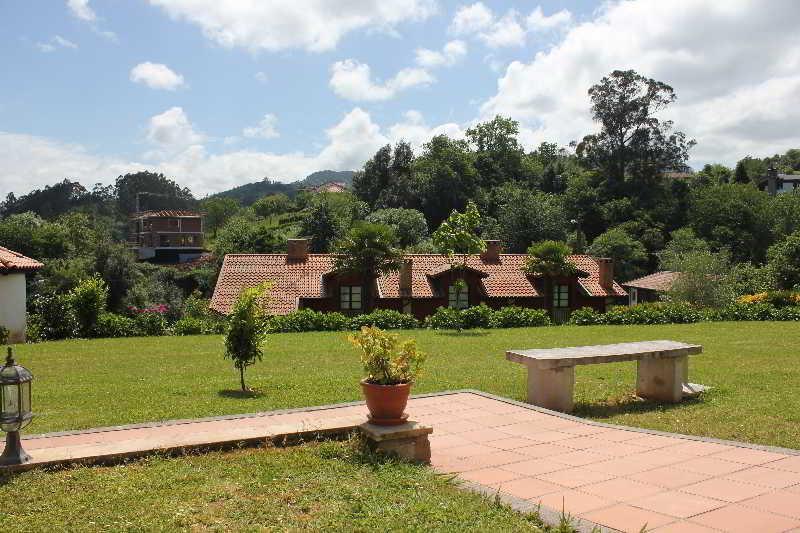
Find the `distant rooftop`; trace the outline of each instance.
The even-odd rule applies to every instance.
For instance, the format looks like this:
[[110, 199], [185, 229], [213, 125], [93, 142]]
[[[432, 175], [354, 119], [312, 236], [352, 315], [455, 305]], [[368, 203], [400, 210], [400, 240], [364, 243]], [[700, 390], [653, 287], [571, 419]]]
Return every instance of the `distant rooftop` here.
[[144, 211], [132, 214], [130, 218], [166, 218], [173, 217], [171, 218], [180, 217], [201, 217], [202, 213], [196, 211], [182, 210], [153, 210], [149, 211]]
[[4, 247], [0, 246], [0, 274], [6, 274], [14, 272], [32, 272], [44, 267], [42, 263], [11, 250]]

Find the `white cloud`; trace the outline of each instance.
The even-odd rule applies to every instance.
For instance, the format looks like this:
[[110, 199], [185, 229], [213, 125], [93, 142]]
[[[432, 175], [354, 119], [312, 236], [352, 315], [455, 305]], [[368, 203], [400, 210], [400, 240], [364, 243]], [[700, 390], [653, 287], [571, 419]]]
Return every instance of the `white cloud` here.
[[67, 0], [67, 6], [73, 15], [79, 19], [88, 22], [92, 22], [96, 21], [97, 17], [95, 13], [89, 5], [89, 0]]
[[420, 48], [416, 50], [416, 63], [421, 67], [430, 69], [446, 66], [451, 66], [459, 62], [467, 54], [467, 46], [465, 42], [461, 40], [453, 40], [446, 43], [441, 51]]
[[464, 128], [456, 123], [447, 123], [432, 127], [426, 123], [421, 113], [415, 110], [410, 110], [404, 113], [403, 121], [391, 125], [388, 129], [388, 139], [393, 143], [403, 140], [412, 145], [416, 152], [419, 152], [423, 145], [429, 141], [434, 136], [443, 134], [456, 139], [464, 138]]
[[129, 78], [132, 82], [141, 83], [153, 89], [169, 90], [171, 91], [184, 86], [184, 79], [182, 75], [176, 73], [164, 64], [148, 62], [139, 63], [131, 69]]
[[36, 47], [41, 51], [47, 53], [55, 51], [58, 48], [62, 48], [77, 49], [78, 45], [73, 42], [66, 39], [58, 35], [54, 35], [48, 42], [37, 42]]
[[570, 24], [572, 20], [572, 15], [569, 10], [563, 9], [553, 14], [548, 16], [544, 14], [541, 6], [537, 6], [529, 15], [526, 20], [526, 25], [529, 31], [541, 31], [552, 30]]
[[257, 81], [263, 84], [265, 84], [269, 81], [269, 77], [268, 76], [265, 72], [261, 71], [258, 71], [254, 76]]
[[537, 6], [524, 22], [518, 11], [511, 9], [499, 18], [482, 1], [458, 8], [448, 30], [454, 35], [475, 36], [490, 48], [519, 47], [525, 45], [527, 31], [540, 32], [546, 30], [551, 30], [570, 23], [572, 18], [571, 13], [565, 9], [548, 16], [543, 13], [541, 6]]
[[263, 50], [274, 51], [292, 48], [300, 48], [315, 52], [334, 49], [341, 38], [352, 31], [368, 29], [391, 30], [394, 26], [403, 22], [423, 20], [433, 14], [437, 8], [435, 0], [349, 0], [345, 2], [326, 0], [258, 1], [224, 2], [217, 0], [150, 0], [151, 4], [161, 7], [173, 18], [185, 20], [201, 28], [206, 37], [225, 47], [241, 47], [252, 51]]
[[147, 141], [153, 145], [154, 150], [145, 154], [149, 159], [167, 156], [176, 153], [204, 142], [208, 139], [204, 134], [197, 132], [182, 108], [176, 106], [150, 118], [146, 134]]
[[339, 96], [346, 99], [356, 101], [378, 101], [391, 99], [400, 92], [413, 87], [427, 85], [435, 81], [432, 75], [422, 68], [408, 68], [400, 70], [397, 74], [385, 82], [374, 82], [371, 78], [371, 73], [369, 65], [350, 59], [333, 63], [331, 70], [332, 74], [329, 84], [333, 91]]
[[261, 138], [266, 139], [275, 138], [279, 136], [276, 126], [277, 124], [277, 117], [273, 114], [266, 114], [257, 126], [243, 128], [242, 136], [249, 138]]
[[498, 82], [497, 93], [482, 106], [482, 119], [501, 113], [521, 121], [531, 144], [543, 140], [566, 143], [598, 129], [591, 119], [587, 89], [614, 69], [634, 69], [642, 74], [666, 82], [675, 88], [678, 100], [666, 113], [680, 129], [699, 141], [692, 154], [695, 161], [718, 160], [729, 164], [749, 153], [762, 156], [800, 145], [800, 110], [796, 96], [800, 87], [800, 37], [795, 26], [800, 17], [800, 3], [793, 0], [775, 0], [767, 11], [759, 3], [743, 1], [685, 0], [677, 10], [674, 4], [649, 0], [605, 4], [594, 20], [571, 27], [557, 45], [546, 51], [537, 53], [529, 62], [512, 61]]

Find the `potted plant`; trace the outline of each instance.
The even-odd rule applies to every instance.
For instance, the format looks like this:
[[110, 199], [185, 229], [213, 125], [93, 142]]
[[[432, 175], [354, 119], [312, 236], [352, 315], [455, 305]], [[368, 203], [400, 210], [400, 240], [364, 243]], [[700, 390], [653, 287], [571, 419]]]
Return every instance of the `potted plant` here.
[[398, 335], [385, 332], [378, 328], [364, 326], [360, 332], [350, 336], [349, 341], [361, 350], [361, 360], [364, 368], [365, 376], [361, 381], [362, 390], [370, 413], [369, 418], [370, 422], [379, 425], [387, 426], [403, 424], [408, 417], [405, 411], [412, 384], [420, 374], [425, 355], [418, 350], [414, 340], [401, 341]]

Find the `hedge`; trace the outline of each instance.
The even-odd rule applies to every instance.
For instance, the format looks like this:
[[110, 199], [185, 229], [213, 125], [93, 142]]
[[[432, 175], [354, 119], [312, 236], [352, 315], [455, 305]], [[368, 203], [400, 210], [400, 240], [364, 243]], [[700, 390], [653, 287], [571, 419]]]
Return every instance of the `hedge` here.
[[681, 302], [645, 303], [632, 306], [615, 306], [603, 314], [589, 308], [583, 308], [572, 312], [569, 323], [575, 325], [616, 325], [690, 323], [705, 321], [800, 321], [800, 305], [776, 306], [765, 301], [746, 303], [740, 301], [719, 309], [700, 308]]

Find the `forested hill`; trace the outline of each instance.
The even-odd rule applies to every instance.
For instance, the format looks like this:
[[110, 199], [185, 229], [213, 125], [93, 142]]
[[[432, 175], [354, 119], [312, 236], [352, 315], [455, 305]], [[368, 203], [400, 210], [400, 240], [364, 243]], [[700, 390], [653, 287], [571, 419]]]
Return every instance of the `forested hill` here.
[[257, 200], [267, 195], [281, 193], [292, 196], [301, 188], [317, 186], [329, 182], [342, 182], [351, 187], [354, 171], [342, 171], [324, 170], [312, 173], [302, 180], [286, 184], [270, 180], [266, 178], [261, 181], [243, 185], [216, 194], [211, 197], [225, 197], [237, 199], [242, 206], [249, 206]]
[[352, 182], [355, 171], [342, 171], [325, 170], [315, 172], [309, 175], [304, 180], [294, 183], [301, 187], [309, 187], [321, 185], [330, 182], [341, 182], [347, 185], [348, 187], [352, 185]]

